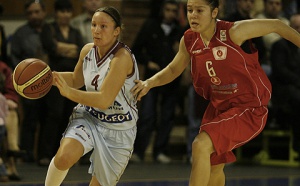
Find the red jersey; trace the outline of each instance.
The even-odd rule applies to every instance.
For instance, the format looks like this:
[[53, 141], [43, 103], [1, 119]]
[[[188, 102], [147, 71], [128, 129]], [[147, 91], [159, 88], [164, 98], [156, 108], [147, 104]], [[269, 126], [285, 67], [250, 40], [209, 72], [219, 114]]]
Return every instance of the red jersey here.
[[229, 29], [233, 26], [234, 22], [229, 22], [218, 20], [216, 24], [216, 30], [207, 47], [204, 43], [199, 33], [194, 32], [190, 29], [185, 32], [184, 39], [187, 50], [191, 57], [191, 71], [194, 87], [197, 93], [205, 98], [210, 100], [214, 107], [219, 110], [227, 110], [233, 107], [258, 107], [267, 105], [271, 97], [271, 83], [261, 67], [258, 58], [258, 54], [257, 50], [253, 48], [253, 52], [250, 54], [244, 52], [241, 47], [232, 42], [229, 33]]

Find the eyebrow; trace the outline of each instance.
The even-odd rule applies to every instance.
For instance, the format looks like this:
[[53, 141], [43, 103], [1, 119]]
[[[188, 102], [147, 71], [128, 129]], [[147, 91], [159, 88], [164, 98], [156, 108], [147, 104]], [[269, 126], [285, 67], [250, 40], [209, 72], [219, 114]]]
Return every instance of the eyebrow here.
[[[198, 5], [200, 6], [195, 6], [195, 8], [205, 8], [205, 5]], [[187, 5], [187, 8], [192, 7], [192, 5]]]

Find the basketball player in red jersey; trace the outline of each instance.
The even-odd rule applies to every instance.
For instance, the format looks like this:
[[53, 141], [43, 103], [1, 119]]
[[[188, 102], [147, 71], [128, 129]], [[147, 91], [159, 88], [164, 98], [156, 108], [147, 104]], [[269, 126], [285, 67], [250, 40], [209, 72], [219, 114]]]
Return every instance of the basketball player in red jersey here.
[[267, 77], [259, 64], [257, 51], [252, 46], [252, 53], [247, 53], [242, 50], [240, 46], [247, 40], [274, 32], [280, 35], [300, 47], [300, 36], [295, 30], [278, 20], [274, 19], [246, 20], [235, 22], [226, 22], [221, 20], [217, 20], [219, 0], [187, 0], [187, 15], [190, 27], [185, 33], [180, 42], [180, 48], [177, 54], [171, 63], [165, 68], [150, 78], [144, 81], [136, 80], [136, 85], [131, 91], [136, 95], [139, 101], [151, 88], [163, 85], [169, 83], [182, 73], [187, 66], [191, 64], [191, 73], [194, 87], [198, 94], [211, 101], [204, 115], [199, 133], [193, 142], [192, 151], [192, 168], [190, 180], [190, 186], [220, 186], [225, 185], [225, 176], [223, 171], [225, 163], [234, 162], [236, 159], [232, 150], [246, 143], [258, 135], [264, 128], [267, 118], [268, 111], [267, 106], [271, 96], [271, 85]]

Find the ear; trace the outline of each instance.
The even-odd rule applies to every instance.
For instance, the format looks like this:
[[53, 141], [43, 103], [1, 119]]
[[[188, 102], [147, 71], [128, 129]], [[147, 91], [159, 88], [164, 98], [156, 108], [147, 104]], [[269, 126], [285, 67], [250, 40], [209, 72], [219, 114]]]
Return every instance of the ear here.
[[114, 29], [114, 36], [118, 37], [120, 35], [121, 29], [122, 28], [118, 27]]
[[219, 9], [217, 8], [215, 8], [212, 12], [212, 18], [215, 19], [217, 17]]

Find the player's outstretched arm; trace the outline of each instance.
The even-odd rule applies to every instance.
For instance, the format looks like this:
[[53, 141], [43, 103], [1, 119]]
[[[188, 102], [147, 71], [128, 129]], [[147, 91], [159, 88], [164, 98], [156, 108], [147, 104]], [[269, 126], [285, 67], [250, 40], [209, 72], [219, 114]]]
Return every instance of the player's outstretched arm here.
[[190, 56], [186, 49], [184, 41], [184, 37], [182, 37], [180, 43], [178, 52], [170, 64], [150, 78], [144, 81], [139, 80], [135, 80], [136, 84], [131, 90], [131, 91], [136, 97], [138, 101], [145, 95], [146, 95], [151, 88], [164, 85], [169, 83], [179, 76], [184, 70], [186, 68], [190, 61]]
[[244, 20], [235, 22], [234, 26], [229, 31], [232, 41], [238, 45], [240, 45], [246, 40], [266, 35], [270, 33], [276, 33], [280, 35], [282, 37], [292, 42], [299, 47], [300, 47], [300, 34], [295, 30], [278, 19], [252, 19], [248, 20]]

